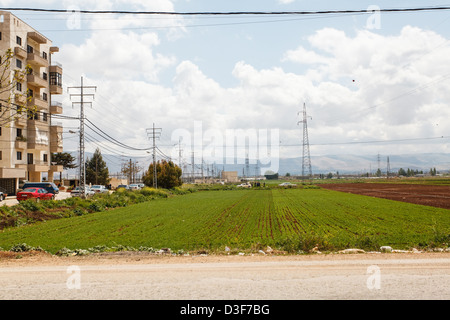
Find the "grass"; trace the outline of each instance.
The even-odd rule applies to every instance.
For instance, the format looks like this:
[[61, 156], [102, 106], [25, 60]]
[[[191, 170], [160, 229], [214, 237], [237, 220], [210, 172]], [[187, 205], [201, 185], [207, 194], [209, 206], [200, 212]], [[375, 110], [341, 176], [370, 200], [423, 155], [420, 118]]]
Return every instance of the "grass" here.
[[39, 247], [54, 254], [65, 247], [72, 250], [100, 247], [159, 248], [169, 247], [173, 250], [223, 250], [225, 246], [246, 250], [255, 250], [267, 246], [292, 252], [307, 251], [314, 247], [327, 251], [355, 248], [376, 250], [383, 245], [389, 245], [398, 249], [447, 245], [450, 241], [450, 210], [441, 209], [320, 189], [282, 189], [274, 188], [256, 190], [206, 191], [191, 193], [180, 196], [160, 198], [112, 210], [76, 216], [66, 219], [53, 220], [4, 230], [0, 235], [0, 247], [6, 249], [25, 243], [32, 247]]

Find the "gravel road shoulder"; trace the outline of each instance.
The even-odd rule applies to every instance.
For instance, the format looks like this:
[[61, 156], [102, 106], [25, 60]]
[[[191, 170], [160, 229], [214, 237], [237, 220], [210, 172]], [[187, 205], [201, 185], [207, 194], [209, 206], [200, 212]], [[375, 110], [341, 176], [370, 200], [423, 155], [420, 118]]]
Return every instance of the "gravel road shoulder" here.
[[432, 252], [410, 253], [373, 253], [341, 254], [337, 253], [327, 254], [287, 255], [264, 255], [258, 254], [236, 255], [217, 254], [209, 255], [160, 255], [142, 252], [123, 252], [92, 254], [81, 256], [57, 256], [42, 252], [36, 252], [32, 251], [23, 253], [7, 252], [0, 252], [0, 267], [7, 267], [12, 266], [16, 267], [70, 265], [74, 264], [79, 265], [99, 265], [146, 264], [171, 264], [194, 263], [210, 263], [269, 262], [298, 261], [319, 261], [384, 260], [409, 259], [419, 260], [424, 259], [450, 259], [450, 252]]

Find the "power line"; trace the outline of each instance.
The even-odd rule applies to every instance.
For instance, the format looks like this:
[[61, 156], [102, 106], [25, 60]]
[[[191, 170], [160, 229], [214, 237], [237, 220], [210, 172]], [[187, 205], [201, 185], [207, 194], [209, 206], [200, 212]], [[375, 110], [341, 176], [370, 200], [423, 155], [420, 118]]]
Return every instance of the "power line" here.
[[[62, 13], [72, 13], [74, 12], [82, 14], [123, 14], [146, 15], [164, 15], [187, 16], [232, 16], [255, 15], [314, 15], [337, 14], [348, 14], [369, 13], [373, 13], [374, 10], [363, 9], [355, 10], [334, 10], [312, 11], [247, 11], [213, 12], [215, 11], [207, 12], [192, 12], [158, 11], [134, 11], [112, 10], [78, 10], [56, 9], [30, 8], [0, 8], [0, 10], [7, 11], [24, 11], [39, 12]], [[389, 8], [376, 10], [377, 12], [384, 13], [407, 12], [435, 11], [450, 10], [450, 6], [435, 6], [431, 7], [401, 8]]]

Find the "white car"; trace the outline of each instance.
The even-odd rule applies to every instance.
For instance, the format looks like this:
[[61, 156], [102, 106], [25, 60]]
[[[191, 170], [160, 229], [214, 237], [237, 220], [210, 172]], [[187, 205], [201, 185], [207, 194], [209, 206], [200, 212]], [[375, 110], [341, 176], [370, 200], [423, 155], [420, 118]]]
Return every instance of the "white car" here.
[[244, 183], [237, 186], [239, 188], [250, 188], [252, 187], [250, 183]]
[[96, 193], [107, 193], [108, 191], [105, 186], [101, 185], [93, 185], [91, 188], [92, 191]]
[[293, 184], [289, 182], [285, 182], [280, 184], [279, 185], [279, 186], [290, 187], [295, 187], [296, 185], [297, 184]]
[[130, 190], [140, 190], [141, 188], [139, 184], [130, 184], [129, 187]]

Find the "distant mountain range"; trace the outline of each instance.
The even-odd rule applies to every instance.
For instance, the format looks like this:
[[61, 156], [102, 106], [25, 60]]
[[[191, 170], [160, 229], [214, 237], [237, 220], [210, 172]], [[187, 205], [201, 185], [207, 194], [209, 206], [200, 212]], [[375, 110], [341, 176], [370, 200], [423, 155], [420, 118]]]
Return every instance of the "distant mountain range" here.
[[[344, 174], [361, 174], [369, 172], [374, 173], [379, 169], [385, 174], [387, 167], [387, 156], [380, 156], [380, 160], [378, 164], [378, 155], [324, 155], [324, 156], [311, 156], [312, 170], [314, 174], [326, 174], [330, 172]], [[426, 173], [432, 168], [436, 168], [437, 171], [446, 172], [450, 171], [450, 154], [444, 153], [429, 153], [425, 154], [405, 155], [397, 155], [389, 156], [390, 172], [398, 172], [399, 168], [423, 171]], [[268, 168], [257, 168], [255, 164], [251, 164], [247, 167], [244, 161], [237, 161], [238, 164], [216, 164], [216, 170], [221, 171], [237, 171], [239, 176], [254, 176], [258, 169], [258, 174], [264, 174]], [[278, 167], [279, 167], [278, 173], [281, 175], [288, 173], [292, 175], [300, 175], [302, 171], [302, 158], [298, 157], [296, 158], [280, 158]], [[121, 169], [116, 163], [109, 162], [108, 158], [114, 157], [106, 155], [105, 159], [110, 173], [119, 173]], [[75, 169], [69, 171], [64, 175], [77, 175], [78, 171]], [[187, 173], [192, 173], [190, 164], [186, 169]], [[200, 163], [196, 164], [196, 172], [199, 173]], [[86, 153], [86, 157], [92, 157], [92, 154]], [[204, 166], [204, 175], [207, 171], [206, 166]], [[136, 159], [130, 158], [134, 161]], [[76, 155], [76, 153], [71, 154]]]

